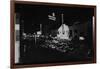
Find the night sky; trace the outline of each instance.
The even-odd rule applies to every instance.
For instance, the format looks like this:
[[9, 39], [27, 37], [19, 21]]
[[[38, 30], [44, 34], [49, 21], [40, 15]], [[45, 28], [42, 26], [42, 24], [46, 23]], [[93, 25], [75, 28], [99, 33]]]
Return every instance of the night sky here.
[[[91, 8], [83, 8], [67, 7], [61, 7], [53, 6], [37, 5], [32, 5], [22, 4], [24, 5], [20, 4], [16, 4], [16, 8], [15, 12], [20, 13], [21, 19], [22, 20], [24, 21], [24, 27], [27, 32], [32, 32], [39, 31], [39, 26], [41, 23], [43, 28], [42, 30], [48, 31], [56, 29], [58, 29], [62, 23], [61, 20], [61, 15], [63, 12], [64, 16], [64, 22], [65, 24], [70, 26], [74, 24], [73, 23], [78, 21], [79, 22], [83, 23], [92, 17], [94, 12], [92, 11], [95, 9]], [[56, 17], [56, 21], [53, 21], [48, 19], [48, 15], [50, 15], [54, 12]]]

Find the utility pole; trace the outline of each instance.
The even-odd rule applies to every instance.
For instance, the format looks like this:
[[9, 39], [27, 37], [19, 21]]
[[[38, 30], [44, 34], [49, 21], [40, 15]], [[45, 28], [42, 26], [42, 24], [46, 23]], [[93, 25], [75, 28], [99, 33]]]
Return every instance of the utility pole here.
[[42, 24], [40, 24], [40, 31], [42, 35]]
[[64, 26], [63, 22], [64, 22], [63, 14], [61, 14], [62, 22], [62, 33], [64, 33]]

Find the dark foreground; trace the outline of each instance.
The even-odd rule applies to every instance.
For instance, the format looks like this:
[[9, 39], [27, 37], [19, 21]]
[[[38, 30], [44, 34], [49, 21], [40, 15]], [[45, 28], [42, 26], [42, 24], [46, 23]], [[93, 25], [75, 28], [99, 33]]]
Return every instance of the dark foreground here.
[[36, 41], [32, 40], [25, 40], [24, 43], [22, 43], [20, 50], [21, 54], [20, 55], [20, 63], [17, 64], [35, 64], [46, 63], [50, 63], [65, 62], [72, 62], [76, 61], [74, 62], [79, 61], [84, 61], [91, 60], [91, 54], [88, 54], [88, 49], [86, 48], [86, 44], [83, 43], [85, 42], [78, 42], [77, 44], [73, 43], [75, 44], [71, 44], [71, 46], [73, 49], [74, 50], [70, 50], [66, 49], [69, 51], [63, 52], [62, 52], [58, 50], [52, 48], [46, 47], [48, 48], [42, 46], [50, 45], [51, 44], [47, 43], [41, 46], [41, 42], [43, 44], [44, 41], [40, 42], [41, 41], [37, 41], [36, 45], [34, 42]]

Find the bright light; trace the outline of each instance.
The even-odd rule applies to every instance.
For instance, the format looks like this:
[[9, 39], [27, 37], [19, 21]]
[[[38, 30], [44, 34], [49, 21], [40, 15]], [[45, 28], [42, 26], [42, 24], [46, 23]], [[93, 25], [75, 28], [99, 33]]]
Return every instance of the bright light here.
[[85, 38], [81, 36], [80, 35], [79, 40], [85, 40]]

